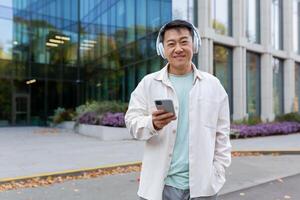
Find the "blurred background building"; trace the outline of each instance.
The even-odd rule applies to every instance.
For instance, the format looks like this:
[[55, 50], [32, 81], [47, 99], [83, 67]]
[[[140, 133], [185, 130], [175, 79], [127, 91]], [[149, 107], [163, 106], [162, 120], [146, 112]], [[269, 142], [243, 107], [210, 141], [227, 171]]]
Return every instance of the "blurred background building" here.
[[143, 76], [159, 69], [165, 65], [165, 61], [156, 55], [155, 41], [159, 27], [172, 19], [185, 19], [195, 24], [199, 29], [202, 39], [202, 49], [194, 60], [200, 69], [210, 72], [218, 77], [229, 94], [232, 120], [236, 120], [251, 116], [258, 116], [265, 120], [272, 120], [277, 115], [299, 110], [300, 96], [300, 10], [300, 0], [198, 0], [55, 0], [0, 0], [0, 125], [43, 125], [57, 107], [73, 108], [90, 100], [111, 100], [128, 101], [131, 93]]

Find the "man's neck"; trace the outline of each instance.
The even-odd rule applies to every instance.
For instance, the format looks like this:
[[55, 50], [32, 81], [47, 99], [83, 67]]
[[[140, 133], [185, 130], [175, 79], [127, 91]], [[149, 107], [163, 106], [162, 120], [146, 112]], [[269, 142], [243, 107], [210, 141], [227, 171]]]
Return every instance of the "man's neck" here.
[[168, 67], [168, 71], [170, 74], [179, 75], [183, 75], [188, 73], [192, 71], [193, 70], [192, 65], [193, 64], [190, 64], [186, 66], [179, 67], [175, 67], [171, 66], [171, 65], [170, 63]]

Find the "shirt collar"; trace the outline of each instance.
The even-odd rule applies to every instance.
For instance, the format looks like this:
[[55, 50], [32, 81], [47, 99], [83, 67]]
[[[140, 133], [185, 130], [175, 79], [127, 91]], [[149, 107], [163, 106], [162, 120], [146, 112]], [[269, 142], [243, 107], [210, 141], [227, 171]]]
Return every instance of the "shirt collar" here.
[[[171, 84], [168, 77], [168, 69], [169, 63], [167, 63], [159, 72], [158, 70], [158, 74], [155, 77], [155, 79], [161, 81], [166, 84], [169, 85]], [[200, 70], [199, 71], [193, 63], [192, 62], [192, 66], [194, 74], [194, 84], [198, 78], [200, 80], [204, 79], [204, 77]]]

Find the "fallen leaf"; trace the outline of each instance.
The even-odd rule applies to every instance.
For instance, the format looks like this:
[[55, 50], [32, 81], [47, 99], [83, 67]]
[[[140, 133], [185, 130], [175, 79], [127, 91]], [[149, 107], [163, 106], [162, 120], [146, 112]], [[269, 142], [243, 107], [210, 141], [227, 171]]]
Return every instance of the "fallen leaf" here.
[[283, 183], [284, 181], [280, 178], [278, 179], [277, 180], [277, 181]]

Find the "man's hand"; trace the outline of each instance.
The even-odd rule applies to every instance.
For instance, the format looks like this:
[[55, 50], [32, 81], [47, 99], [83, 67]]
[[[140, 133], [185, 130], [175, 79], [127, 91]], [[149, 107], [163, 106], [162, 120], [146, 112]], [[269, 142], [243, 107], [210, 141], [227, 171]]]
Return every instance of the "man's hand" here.
[[173, 120], [176, 120], [177, 117], [172, 113], [164, 111], [165, 110], [157, 110], [152, 113], [152, 121], [153, 125], [156, 130], [160, 130], [161, 129], [168, 124]]

